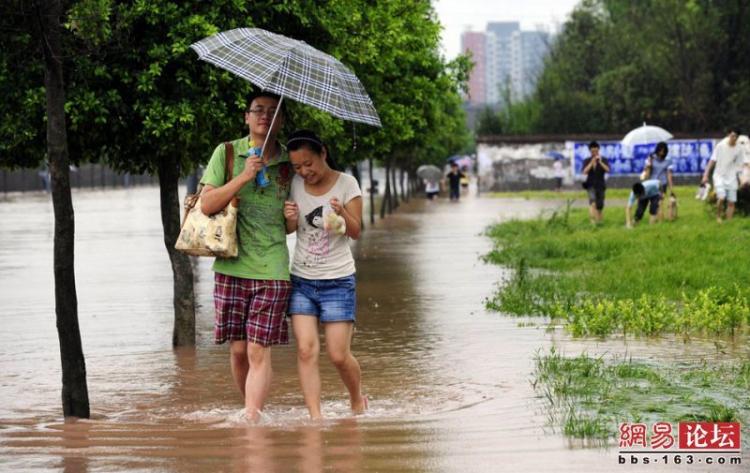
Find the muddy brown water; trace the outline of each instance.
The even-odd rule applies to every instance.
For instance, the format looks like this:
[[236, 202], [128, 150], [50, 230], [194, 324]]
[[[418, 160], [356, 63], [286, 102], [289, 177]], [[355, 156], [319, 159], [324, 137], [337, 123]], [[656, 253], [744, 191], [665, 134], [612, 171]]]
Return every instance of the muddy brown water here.
[[[0, 471], [47, 472], [270, 472], [375, 471], [379, 472], [610, 471], [619, 469], [616, 446], [592, 446], [568, 440], [550, 426], [544, 404], [531, 387], [534, 354], [553, 345], [567, 353], [634, 353], [645, 359], [696, 359], [747, 355], [747, 347], [724, 344], [721, 356], [712, 342], [572, 340], [560, 330], [549, 331], [540, 326], [519, 326], [519, 320], [486, 311], [483, 303], [506, 274], [502, 268], [482, 263], [479, 257], [490, 249], [490, 241], [480, 234], [488, 224], [506, 219], [531, 217], [560, 203], [505, 199], [466, 198], [457, 204], [416, 199], [367, 230], [353, 247], [358, 267], [358, 322], [353, 349], [361, 364], [371, 409], [363, 416], [350, 417], [342, 384], [326, 359], [321, 361], [325, 423], [308, 422], [296, 375], [294, 346], [273, 348], [274, 382], [262, 423], [248, 426], [229, 372], [227, 347], [212, 344], [212, 276], [209, 259], [197, 260], [196, 277], [198, 341], [195, 349], [171, 350], [171, 273], [161, 234], [157, 188], [138, 189], [76, 192], [76, 272], [80, 322], [87, 367], [92, 419], [66, 424], [61, 420], [59, 352], [54, 319], [52, 264], [52, 207], [47, 195], [8, 196], [0, 202], [0, 220], [7, 223], [0, 247]], [[664, 466], [649, 465], [641, 471], [662, 471]], [[726, 465], [715, 471], [736, 471]]]

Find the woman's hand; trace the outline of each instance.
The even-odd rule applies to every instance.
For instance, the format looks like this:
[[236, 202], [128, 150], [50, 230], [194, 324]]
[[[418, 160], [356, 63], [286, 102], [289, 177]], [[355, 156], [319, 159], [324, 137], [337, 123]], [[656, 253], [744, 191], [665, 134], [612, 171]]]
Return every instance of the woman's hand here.
[[285, 219], [290, 222], [297, 222], [299, 215], [299, 208], [296, 202], [290, 201], [285, 201], [284, 205], [283, 212]]
[[342, 204], [340, 202], [337, 198], [332, 198], [329, 203], [332, 209], [336, 214], [341, 215], [343, 208]]

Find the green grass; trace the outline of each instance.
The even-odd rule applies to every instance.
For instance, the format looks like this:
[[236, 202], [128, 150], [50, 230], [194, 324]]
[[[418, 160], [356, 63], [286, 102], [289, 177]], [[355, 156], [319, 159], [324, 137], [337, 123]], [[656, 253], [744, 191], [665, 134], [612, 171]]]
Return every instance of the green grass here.
[[591, 226], [586, 209], [572, 208], [570, 202], [534, 220], [504, 222], [489, 229], [487, 234], [494, 240], [494, 249], [485, 257], [487, 261], [513, 268], [512, 276], [501, 284], [497, 294], [487, 302], [489, 308], [516, 315], [545, 315], [563, 320], [573, 335], [604, 336], [614, 332], [650, 335], [665, 333], [690, 333], [734, 334], [750, 325], [750, 266], [746, 262], [750, 244], [750, 220], [742, 217], [720, 225], [715, 222], [706, 203], [692, 199], [692, 188], [676, 188], [680, 208], [678, 220], [651, 225], [643, 223], [634, 229], [624, 229], [624, 210], [622, 206], [605, 208], [605, 220], [601, 226]]
[[[586, 191], [579, 187], [577, 189], [569, 190], [564, 190], [559, 192], [550, 190], [531, 191], [496, 192], [481, 194], [486, 197], [499, 198], [520, 198], [529, 200], [532, 199], [542, 199], [549, 200], [560, 199], [564, 200], [568, 199], [586, 202], [588, 198]], [[617, 188], [607, 190], [606, 195], [607, 199], [627, 199], [631, 189]], [[683, 187], [686, 191], [690, 189], [695, 193], [695, 188]]]
[[667, 367], [656, 367], [629, 359], [605, 359], [584, 354], [574, 358], [564, 357], [553, 349], [547, 354], [536, 356], [533, 386], [538, 396], [545, 400], [551, 422], [568, 437], [605, 440], [616, 436], [620, 422], [667, 422], [692, 421], [743, 422], [743, 437], [747, 438], [749, 428], [745, 422], [750, 414], [750, 392], [746, 387], [750, 362], [738, 363], [684, 365]]

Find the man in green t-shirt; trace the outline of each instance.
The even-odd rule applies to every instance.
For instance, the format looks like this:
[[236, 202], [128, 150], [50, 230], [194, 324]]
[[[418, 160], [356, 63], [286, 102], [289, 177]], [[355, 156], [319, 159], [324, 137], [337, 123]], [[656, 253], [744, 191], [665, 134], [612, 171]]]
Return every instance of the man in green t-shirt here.
[[[239, 253], [237, 258], [217, 258], [214, 264], [215, 278], [214, 299], [216, 312], [215, 329], [215, 341], [220, 344], [230, 340], [230, 363], [233, 377], [243, 395], [248, 419], [258, 420], [270, 388], [271, 370], [270, 347], [277, 344], [288, 344], [287, 307], [290, 292], [289, 263], [283, 207], [288, 194], [293, 172], [286, 153], [274, 138], [284, 119], [283, 107], [273, 123], [273, 118], [279, 105], [279, 96], [261, 91], [250, 98], [244, 119], [249, 128], [249, 135], [231, 142], [234, 153], [233, 178], [227, 182], [225, 174], [226, 144], [219, 144], [213, 153], [201, 181], [203, 185], [201, 211], [209, 216], [223, 209], [235, 195], [240, 199], [237, 226]], [[272, 137], [262, 158], [260, 153], [267, 136]]]

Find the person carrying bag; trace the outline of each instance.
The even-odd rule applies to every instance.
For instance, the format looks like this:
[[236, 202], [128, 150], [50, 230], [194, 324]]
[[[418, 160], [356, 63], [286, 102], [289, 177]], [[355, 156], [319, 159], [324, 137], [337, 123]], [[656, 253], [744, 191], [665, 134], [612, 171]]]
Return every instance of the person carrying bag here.
[[[201, 209], [201, 194], [203, 186], [201, 183], [196, 194], [187, 195], [185, 202], [185, 214], [180, 234], [174, 247], [179, 251], [192, 256], [204, 256], [226, 258], [235, 258], [238, 254], [237, 227], [237, 218], [239, 203], [239, 199], [236, 195], [222, 210], [209, 216], [204, 214]], [[226, 142], [225, 147], [227, 158], [225, 162], [225, 183], [233, 179], [234, 149], [231, 142]]]

